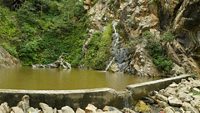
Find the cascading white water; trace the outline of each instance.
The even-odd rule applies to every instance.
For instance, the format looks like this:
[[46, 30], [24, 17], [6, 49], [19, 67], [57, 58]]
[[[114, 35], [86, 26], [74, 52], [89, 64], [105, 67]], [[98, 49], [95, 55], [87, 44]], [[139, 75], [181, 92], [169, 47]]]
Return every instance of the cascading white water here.
[[[112, 46], [112, 50], [115, 51], [118, 44], [119, 44], [119, 40], [120, 36], [118, 32], [117, 34], [116, 26], [118, 25], [118, 21], [114, 21], [112, 22], [113, 32], [114, 30], [113, 37]], [[115, 57], [113, 57], [109, 62], [105, 70], [106, 72], [108, 70], [114, 61], [115, 59]]]
[[115, 59], [115, 58], [114, 56], [107, 66], [105, 70], [106, 71], [108, 71], [109, 68]]
[[118, 34], [120, 33], [117, 33], [116, 27], [118, 24], [118, 22], [117, 21], [113, 21], [112, 23], [113, 31], [114, 29], [113, 40], [113, 48], [116, 47], [119, 42], [120, 35]]

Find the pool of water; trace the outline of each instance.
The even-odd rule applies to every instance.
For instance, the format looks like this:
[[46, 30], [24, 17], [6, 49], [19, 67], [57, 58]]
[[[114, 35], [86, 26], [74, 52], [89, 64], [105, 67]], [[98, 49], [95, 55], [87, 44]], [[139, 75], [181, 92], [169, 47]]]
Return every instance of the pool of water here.
[[112, 88], [118, 90], [123, 90], [127, 85], [149, 81], [157, 79], [158, 78], [137, 77], [132, 75], [128, 75], [120, 73], [115, 73], [117, 74], [106, 72], [95, 71], [87, 70], [82, 70], [74, 69], [70, 70], [50, 69], [42, 69], [22, 68], [15, 68], [13, 69], [0, 69], [0, 89], [17, 89], [38, 90], [66, 90], [83, 89], [98, 88], [107, 87]]

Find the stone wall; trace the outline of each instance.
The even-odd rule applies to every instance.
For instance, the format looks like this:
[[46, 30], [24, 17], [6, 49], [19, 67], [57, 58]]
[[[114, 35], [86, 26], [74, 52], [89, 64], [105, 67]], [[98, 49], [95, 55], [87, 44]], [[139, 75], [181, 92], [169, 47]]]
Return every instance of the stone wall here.
[[99, 108], [103, 108], [105, 105], [114, 106], [118, 108], [129, 107], [139, 99], [143, 96], [147, 95], [149, 91], [159, 90], [165, 88], [170, 84], [174, 82], [178, 82], [182, 79], [186, 79], [192, 75], [181, 75], [181, 76], [169, 78], [148, 82], [137, 84], [127, 86], [128, 90], [122, 91], [117, 91], [113, 89], [109, 88], [90, 89], [78, 90], [18, 90], [4, 89], [0, 89], [0, 103], [6, 102], [11, 106], [16, 106], [17, 104], [25, 94], [30, 96], [30, 106], [34, 107], [39, 108], [39, 103], [41, 102], [46, 103], [51, 107], [60, 109], [61, 107], [66, 106], [66, 105], [71, 107], [74, 109], [80, 107], [80, 108], [84, 108], [90, 103], [94, 105]]

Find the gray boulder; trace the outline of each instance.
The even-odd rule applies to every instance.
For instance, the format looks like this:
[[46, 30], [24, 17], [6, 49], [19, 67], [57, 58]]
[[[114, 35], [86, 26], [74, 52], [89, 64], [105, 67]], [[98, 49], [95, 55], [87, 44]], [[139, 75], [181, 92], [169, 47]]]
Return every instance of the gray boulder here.
[[172, 96], [168, 97], [169, 106], [170, 105], [176, 107], [181, 107], [182, 105], [182, 101], [176, 97]]

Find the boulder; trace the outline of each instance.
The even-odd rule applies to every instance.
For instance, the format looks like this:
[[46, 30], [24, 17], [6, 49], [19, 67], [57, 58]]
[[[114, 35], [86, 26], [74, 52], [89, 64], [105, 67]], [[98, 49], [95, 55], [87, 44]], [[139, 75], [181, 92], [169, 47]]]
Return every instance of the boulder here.
[[189, 103], [185, 102], [182, 104], [183, 109], [186, 111], [191, 111], [193, 113], [198, 113], [200, 112]]
[[168, 103], [163, 101], [157, 100], [157, 102], [159, 106], [159, 107], [164, 108], [169, 106]]
[[144, 102], [140, 100], [136, 105], [135, 107], [135, 111], [144, 113], [149, 112], [150, 112], [151, 108]]
[[173, 83], [169, 85], [169, 87], [174, 88], [178, 87], [178, 83], [177, 85], [174, 81]]
[[193, 100], [192, 96], [191, 95], [184, 92], [178, 92], [178, 98], [182, 101], [189, 102]]
[[53, 108], [48, 106], [47, 104], [43, 103], [39, 103], [40, 108], [42, 109], [43, 113], [54, 113]]
[[79, 108], [77, 108], [76, 113], [85, 113], [85, 111], [83, 109]]
[[61, 108], [62, 112], [63, 113], [75, 113], [73, 109], [72, 108], [68, 106], [65, 106]]
[[119, 113], [123, 113], [121, 111], [114, 107], [110, 106], [105, 106], [103, 109], [103, 111], [108, 112]]
[[9, 109], [8, 103], [5, 102], [1, 104], [0, 107], [0, 111], [3, 113], [9, 113], [10, 111], [10, 107]]
[[93, 106], [95, 105], [90, 104], [89, 103], [85, 109], [86, 113], [95, 113], [97, 109], [97, 107]]
[[18, 107], [12, 107], [11, 109], [11, 113], [24, 113], [22, 109]]
[[176, 97], [172, 96], [168, 97], [169, 106], [170, 105], [176, 107], [181, 107], [182, 105], [182, 101]]
[[165, 96], [169, 97], [171, 95], [176, 95], [177, 88], [167, 87], [162, 94]]
[[174, 109], [171, 107], [168, 107], [164, 108], [164, 113], [176, 113]]
[[67, 69], [71, 69], [71, 64], [67, 62], [62, 58], [64, 56], [62, 55], [58, 58], [59, 59], [54, 62], [49, 64], [36, 64], [32, 65], [32, 68], [60, 68]]
[[24, 95], [22, 98], [22, 99], [18, 104], [17, 106], [20, 108], [26, 113], [29, 108], [30, 108], [29, 101], [30, 97], [28, 95]]
[[[40, 113], [41, 111], [32, 107], [31, 107], [27, 110], [28, 111], [24, 113]], [[56, 112], [55, 111], [55, 113], [56, 113]]]
[[135, 111], [129, 108], [123, 108], [122, 112], [125, 113], [137, 113]]
[[162, 101], [167, 102], [168, 102], [167, 96], [166, 98], [165, 96], [160, 94], [156, 94], [156, 98]]

